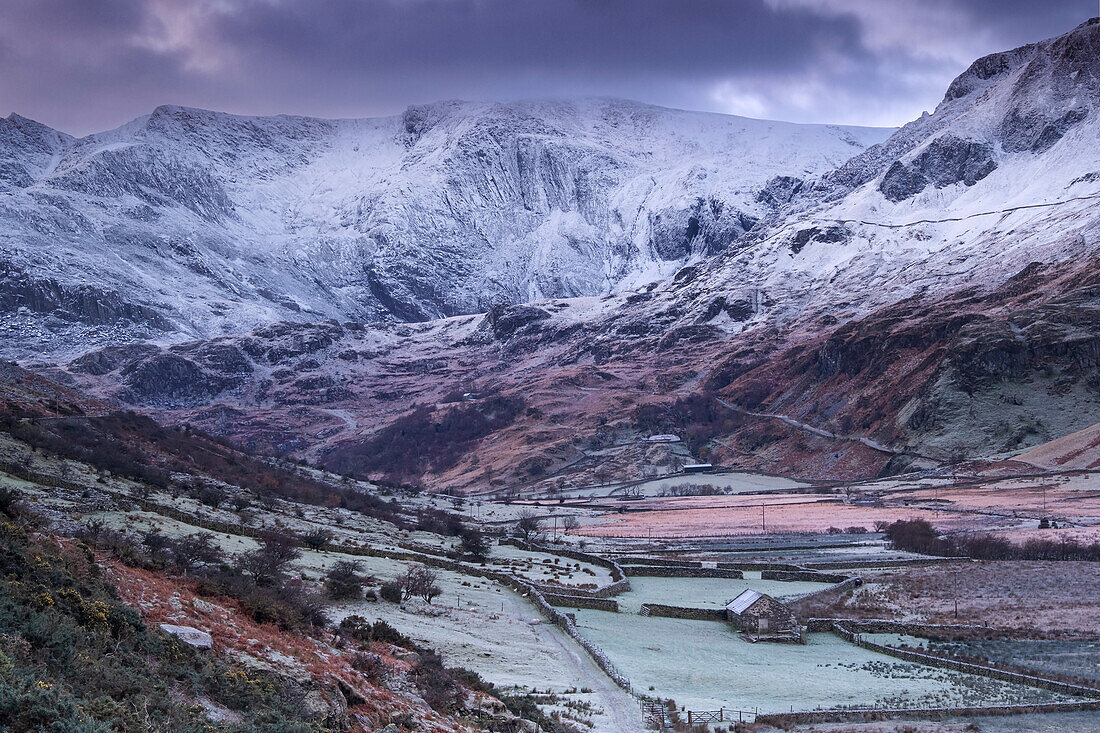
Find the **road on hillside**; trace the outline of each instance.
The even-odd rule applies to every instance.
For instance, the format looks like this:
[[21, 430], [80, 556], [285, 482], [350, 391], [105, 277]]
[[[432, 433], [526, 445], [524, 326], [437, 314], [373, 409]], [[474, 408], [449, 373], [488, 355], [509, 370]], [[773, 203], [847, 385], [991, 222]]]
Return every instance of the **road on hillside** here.
[[[575, 685], [579, 688], [586, 687], [593, 690], [594, 703], [603, 709], [605, 715], [595, 721], [594, 733], [641, 733], [645, 731], [640, 707], [632, 696], [613, 682], [575, 641], [556, 625], [546, 622], [532, 626], [547, 651], [560, 660], [563, 666], [574, 674]], [[513, 592], [502, 594], [508, 613], [521, 618], [541, 618], [534, 606], [520, 595]]]

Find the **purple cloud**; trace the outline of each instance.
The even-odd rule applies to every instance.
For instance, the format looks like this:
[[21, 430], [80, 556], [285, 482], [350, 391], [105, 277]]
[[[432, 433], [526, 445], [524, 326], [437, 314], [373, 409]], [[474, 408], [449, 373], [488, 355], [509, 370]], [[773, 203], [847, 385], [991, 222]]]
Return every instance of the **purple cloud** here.
[[1086, 18], [1082, 3], [973, 0], [388, 0], [0, 0], [0, 113], [15, 111], [76, 134], [111, 127], [167, 102], [257, 115], [282, 112], [329, 116], [360, 116], [398, 113], [408, 104], [445, 98], [500, 99], [594, 95], [623, 96], [666, 105], [805, 121], [899, 124], [936, 104], [948, 82], [976, 56], [1063, 32]]

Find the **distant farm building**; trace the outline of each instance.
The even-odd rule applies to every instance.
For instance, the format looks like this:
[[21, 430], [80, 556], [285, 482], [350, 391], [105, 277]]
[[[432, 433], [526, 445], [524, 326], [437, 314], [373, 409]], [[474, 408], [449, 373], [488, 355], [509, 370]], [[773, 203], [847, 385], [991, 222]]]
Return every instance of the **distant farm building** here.
[[738, 627], [744, 633], [753, 637], [779, 637], [790, 636], [796, 638], [800, 636], [799, 624], [795, 615], [786, 605], [767, 595], [754, 590], [749, 589], [744, 591], [726, 606], [727, 620]]
[[680, 442], [679, 436], [672, 434], [658, 434], [656, 435], [652, 435], [644, 439], [644, 442], [653, 443], [671, 443]]
[[683, 470], [686, 473], [705, 473], [713, 470], [713, 465], [709, 463], [698, 463], [696, 464], [688, 464], [684, 465]]

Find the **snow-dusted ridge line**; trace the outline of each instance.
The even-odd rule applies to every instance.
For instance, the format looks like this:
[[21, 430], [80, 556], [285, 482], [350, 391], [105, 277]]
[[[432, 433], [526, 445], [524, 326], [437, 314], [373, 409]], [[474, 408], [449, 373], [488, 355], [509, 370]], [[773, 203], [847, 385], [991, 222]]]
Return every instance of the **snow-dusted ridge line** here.
[[[619, 99], [502, 104], [450, 102], [410, 107], [402, 116], [328, 120], [289, 116], [248, 117], [166, 105], [114, 130], [75, 139], [14, 115], [0, 123], [0, 271], [18, 272], [18, 283], [0, 276], [0, 295], [31, 308], [0, 313], [0, 333], [9, 344], [28, 344], [28, 351], [74, 353], [92, 346], [133, 340], [199, 338], [238, 332], [279, 320], [427, 320], [488, 310], [493, 304], [606, 294], [647, 285], [728, 247], [772, 209], [757, 196], [775, 176], [818, 177], [889, 134], [890, 130], [786, 123], [665, 109]], [[170, 323], [167, 329], [153, 327], [140, 314], [153, 311]]]

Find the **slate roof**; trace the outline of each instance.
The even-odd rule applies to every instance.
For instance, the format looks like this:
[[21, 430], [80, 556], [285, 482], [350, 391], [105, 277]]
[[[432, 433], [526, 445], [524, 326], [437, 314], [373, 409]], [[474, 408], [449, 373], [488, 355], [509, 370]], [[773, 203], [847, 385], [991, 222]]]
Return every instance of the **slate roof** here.
[[740, 594], [726, 606], [727, 610], [735, 614], [739, 615], [745, 611], [764, 595], [756, 590], [748, 589]]

